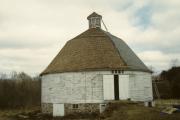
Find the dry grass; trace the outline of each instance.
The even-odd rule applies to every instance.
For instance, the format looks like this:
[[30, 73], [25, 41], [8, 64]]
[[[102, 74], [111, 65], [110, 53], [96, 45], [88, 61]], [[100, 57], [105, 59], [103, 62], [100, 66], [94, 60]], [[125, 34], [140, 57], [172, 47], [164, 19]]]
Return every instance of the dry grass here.
[[174, 113], [171, 115], [161, 113], [161, 110], [163, 109], [158, 108], [154, 108], [144, 107], [142, 104], [124, 101], [122, 103], [122, 101], [120, 102], [114, 102], [108, 105], [108, 107], [105, 112], [100, 115], [96, 114], [79, 114], [71, 115], [63, 117], [56, 118], [52, 118], [52, 116], [48, 116], [40, 114], [41, 115], [35, 116], [40, 113], [39, 108], [24, 109], [0, 111], [0, 119], [1, 120], [2, 117], [1, 116], [4, 116], [2, 120], [6, 120], [5, 117], [14, 118], [12, 119], [6, 119], [9, 120], [24, 120], [26, 119], [16, 117], [20, 114], [23, 115], [27, 115], [29, 116], [28, 120], [180, 120], [180, 113]]
[[176, 99], [166, 99], [168, 100], [164, 99], [159, 99], [161, 100], [156, 100], [155, 103], [156, 103], [156, 107], [157, 107], [161, 108], [170, 106], [175, 105], [180, 105], [180, 100]]
[[21, 113], [26, 114], [31, 113], [37, 111], [35, 112], [39, 111], [40, 113], [40, 107], [39, 106], [37, 107], [32, 107], [24, 108], [12, 109], [8, 109], [0, 110], [0, 117], [10, 117], [15, 116], [19, 114], [23, 114]]
[[108, 109], [104, 112], [103, 117], [106, 120], [180, 120], [180, 113], [175, 113], [171, 115], [161, 113], [161, 109], [157, 108], [152, 108], [142, 106], [144, 105], [135, 104], [137, 103], [133, 103], [119, 102], [121, 103], [117, 103], [110, 105]]

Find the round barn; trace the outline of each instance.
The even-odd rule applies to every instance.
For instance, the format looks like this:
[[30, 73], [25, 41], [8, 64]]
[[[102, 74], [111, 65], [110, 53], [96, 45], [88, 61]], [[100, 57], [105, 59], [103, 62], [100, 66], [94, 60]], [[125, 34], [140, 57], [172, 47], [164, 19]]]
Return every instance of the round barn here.
[[76, 112], [102, 112], [108, 102], [116, 100], [128, 100], [135, 101], [150, 102], [153, 100], [152, 93], [152, 87], [151, 72], [126, 43], [121, 39], [115, 36], [108, 32], [101, 29], [102, 16], [94, 12], [87, 17], [89, 24], [89, 29], [72, 39], [68, 41], [52, 61], [47, 67], [41, 74], [42, 78], [42, 112], [51, 114], [54, 116], [62, 116]]

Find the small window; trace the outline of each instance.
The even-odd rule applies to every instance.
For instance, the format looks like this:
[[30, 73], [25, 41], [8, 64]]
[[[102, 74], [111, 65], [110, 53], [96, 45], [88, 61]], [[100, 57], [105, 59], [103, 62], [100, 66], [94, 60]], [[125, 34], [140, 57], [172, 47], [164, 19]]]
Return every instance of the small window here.
[[94, 24], [95, 24], [96, 20], [95, 18], [92, 18], [91, 23]]
[[97, 24], [100, 23], [100, 19], [96, 19], [96, 22]]
[[74, 109], [78, 109], [79, 105], [78, 107], [78, 104], [73, 104], [72, 107]]
[[105, 107], [107, 105], [105, 104], [101, 104], [100, 103], [101, 107]]

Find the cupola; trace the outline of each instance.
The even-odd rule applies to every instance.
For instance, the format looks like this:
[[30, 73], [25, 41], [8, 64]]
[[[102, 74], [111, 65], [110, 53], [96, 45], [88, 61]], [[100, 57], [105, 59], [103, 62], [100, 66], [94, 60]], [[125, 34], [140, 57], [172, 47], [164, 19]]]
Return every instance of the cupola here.
[[101, 24], [102, 16], [94, 12], [87, 17], [87, 18], [89, 21], [89, 29], [92, 28], [97, 28], [97, 27], [101, 28]]

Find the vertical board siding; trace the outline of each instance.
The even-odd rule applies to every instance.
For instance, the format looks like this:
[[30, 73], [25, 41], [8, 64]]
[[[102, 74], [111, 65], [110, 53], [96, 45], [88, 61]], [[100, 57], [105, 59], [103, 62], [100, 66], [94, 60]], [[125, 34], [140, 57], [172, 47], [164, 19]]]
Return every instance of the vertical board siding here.
[[54, 117], [59, 116], [64, 116], [65, 115], [64, 110], [64, 104], [53, 104], [53, 115]]
[[104, 100], [114, 100], [115, 99], [114, 96], [114, 86], [115, 88], [114, 83], [114, 75], [103, 75], [103, 91], [104, 95], [103, 93], [104, 97]]
[[121, 100], [125, 100], [129, 98], [130, 98], [129, 95], [129, 75], [119, 75], [119, 95]]

